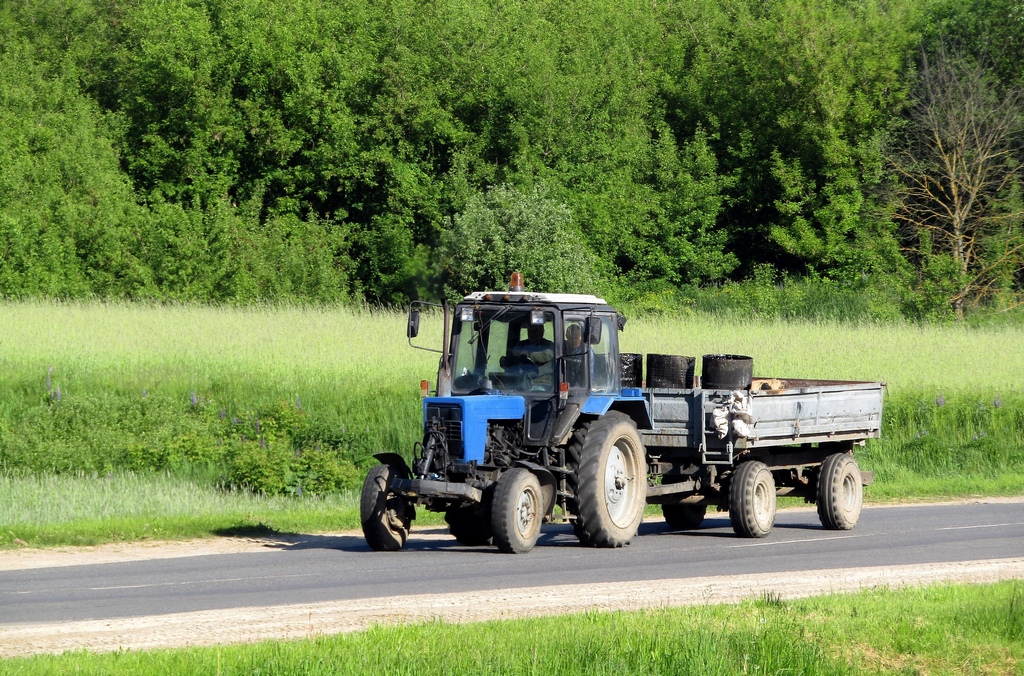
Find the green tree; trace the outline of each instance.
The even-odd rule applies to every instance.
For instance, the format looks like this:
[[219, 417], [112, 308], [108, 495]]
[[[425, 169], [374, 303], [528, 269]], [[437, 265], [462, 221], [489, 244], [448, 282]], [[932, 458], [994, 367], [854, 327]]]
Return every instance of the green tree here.
[[148, 272], [131, 249], [142, 217], [128, 180], [123, 174], [103, 120], [95, 104], [78, 93], [73, 82], [49, 73], [37, 63], [32, 46], [18, 36], [12, 18], [5, 12], [0, 12], [0, 126], [4, 130], [0, 137], [0, 296], [32, 296], [67, 297], [132, 295], [149, 286]]
[[540, 292], [585, 293], [594, 291], [592, 259], [574, 223], [569, 208], [551, 196], [548, 190], [540, 185], [524, 190], [506, 184], [494, 187], [470, 199], [465, 211], [455, 217], [443, 237], [440, 251], [448, 296], [457, 297], [473, 291], [505, 289], [512, 271], [521, 271], [528, 289]]

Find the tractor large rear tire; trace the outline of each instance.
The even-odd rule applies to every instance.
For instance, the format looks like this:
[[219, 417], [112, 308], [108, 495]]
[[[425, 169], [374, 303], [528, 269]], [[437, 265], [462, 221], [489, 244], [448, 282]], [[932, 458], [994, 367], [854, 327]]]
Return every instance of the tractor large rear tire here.
[[836, 453], [827, 457], [820, 468], [817, 489], [817, 511], [822, 525], [828, 530], [851, 530], [857, 523], [862, 510], [863, 498], [863, 482], [858, 466], [852, 455], [847, 453]]
[[484, 546], [491, 545], [493, 541], [493, 533], [490, 512], [482, 506], [474, 507], [449, 507], [445, 514], [445, 519], [449, 526], [450, 534], [461, 544], [468, 546]]
[[541, 524], [544, 517], [544, 503], [540, 482], [534, 474], [523, 468], [514, 468], [506, 471], [500, 478], [496, 487], [492, 504], [491, 521], [494, 542], [500, 551], [507, 553], [527, 553], [534, 547], [539, 537]]
[[389, 487], [391, 479], [400, 473], [393, 467], [382, 464], [371, 468], [364, 482], [360, 505], [362, 528], [367, 543], [374, 551], [395, 551], [401, 549], [406, 542], [414, 514], [414, 507], [403, 497], [395, 494]]
[[633, 421], [621, 413], [611, 412], [591, 424], [583, 441], [578, 476], [578, 491], [579, 511], [577, 516], [576, 531], [582, 544], [599, 547], [620, 547], [630, 542], [637, 532], [646, 503], [647, 467], [644, 447]]
[[773, 476], [765, 464], [757, 461], [747, 461], [737, 467], [730, 482], [729, 497], [729, 511], [731, 523], [735, 533], [743, 537], [763, 538], [770, 533], [774, 524], [777, 502], [776, 488]]

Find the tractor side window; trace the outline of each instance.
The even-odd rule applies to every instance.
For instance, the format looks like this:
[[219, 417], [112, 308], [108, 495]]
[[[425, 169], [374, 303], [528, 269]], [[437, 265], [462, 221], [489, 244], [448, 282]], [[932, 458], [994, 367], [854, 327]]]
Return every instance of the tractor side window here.
[[594, 361], [591, 390], [600, 393], [609, 393], [617, 391], [618, 355], [615, 345], [615, 339], [617, 328], [611, 317], [594, 317], [603, 323], [600, 341], [591, 344]]
[[588, 366], [587, 347], [584, 341], [585, 317], [565, 317], [564, 332], [563, 352], [565, 367], [565, 379], [570, 389], [584, 389], [588, 386], [586, 374]]

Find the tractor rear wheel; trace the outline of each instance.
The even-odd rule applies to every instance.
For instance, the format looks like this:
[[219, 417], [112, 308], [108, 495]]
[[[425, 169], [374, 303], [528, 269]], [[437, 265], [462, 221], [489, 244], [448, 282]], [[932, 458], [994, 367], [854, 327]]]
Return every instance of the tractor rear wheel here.
[[445, 519], [449, 526], [450, 534], [461, 544], [468, 546], [486, 546], [493, 543], [493, 533], [490, 514], [483, 506], [471, 507], [453, 507], [446, 509]]
[[611, 412], [591, 424], [583, 441], [578, 476], [579, 511], [575, 530], [582, 544], [600, 547], [620, 547], [630, 542], [637, 532], [646, 502], [646, 461], [644, 447], [633, 421], [621, 413]]
[[414, 507], [405, 498], [394, 493], [389, 487], [392, 478], [400, 475], [400, 471], [391, 466], [382, 464], [371, 468], [364, 482], [361, 497], [360, 508], [362, 528], [367, 543], [374, 551], [396, 551], [403, 547], [407, 539], [414, 513]]
[[773, 528], [776, 512], [777, 496], [774, 478], [765, 464], [758, 461], [747, 461], [737, 467], [730, 482], [729, 495], [729, 511], [731, 523], [735, 533], [743, 537], [761, 538], [767, 536]]
[[492, 504], [491, 521], [494, 542], [500, 551], [507, 553], [527, 553], [533, 548], [539, 537], [544, 507], [540, 482], [534, 474], [523, 468], [514, 468], [506, 471], [500, 478], [496, 487]]
[[825, 528], [831, 530], [850, 530], [857, 524], [862, 509], [863, 497], [863, 482], [858, 466], [852, 455], [848, 453], [836, 453], [827, 457], [819, 470], [817, 489], [817, 510], [820, 521]]

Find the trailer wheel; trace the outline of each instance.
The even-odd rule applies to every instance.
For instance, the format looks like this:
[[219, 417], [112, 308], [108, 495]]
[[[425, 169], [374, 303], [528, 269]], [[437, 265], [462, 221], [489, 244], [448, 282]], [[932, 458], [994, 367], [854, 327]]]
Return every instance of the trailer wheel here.
[[[698, 528], [702, 523], [706, 514], [706, 506], [681, 503], [674, 504], [662, 504], [662, 510], [666, 523], [672, 528], [678, 530], [692, 530]], [[683, 477], [672, 475], [662, 478], [662, 484], [678, 483]]]
[[506, 553], [525, 553], [531, 550], [539, 537], [544, 508], [540, 483], [535, 475], [523, 468], [514, 468], [506, 471], [499, 480], [493, 498], [491, 517], [491, 526], [493, 530], [493, 539], [499, 550]]
[[360, 506], [362, 529], [367, 543], [374, 551], [396, 551], [403, 547], [407, 539], [414, 513], [414, 508], [406, 499], [389, 490], [391, 478], [399, 473], [396, 468], [382, 464], [370, 469], [363, 485]]
[[699, 528], [705, 518], [706, 512], [706, 506], [702, 505], [680, 504], [662, 504], [662, 510], [666, 523], [672, 528], [678, 530], [691, 530]]
[[825, 528], [831, 530], [850, 530], [857, 524], [862, 509], [863, 499], [863, 489], [861, 473], [853, 456], [847, 453], [836, 453], [827, 457], [823, 463], [819, 472], [817, 491], [817, 510], [820, 521]]
[[600, 547], [620, 547], [628, 543], [635, 535], [642, 518], [646, 499], [646, 465], [644, 448], [633, 421], [623, 414], [613, 412], [606, 415], [591, 424], [583, 441], [578, 478], [579, 512], [577, 518], [576, 530], [582, 544]]
[[776, 488], [773, 476], [765, 464], [757, 461], [749, 461], [738, 465], [730, 482], [729, 497], [729, 508], [730, 518], [734, 532], [739, 536], [761, 538], [769, 534], [774, 524], [777, 500]]
[[461, 544], [468, 546], [484, 546], [491, 545], [493, 541], [493, 534], [490, 512], [482, 507], [449, 507], [445, 514], [445, 519], [449, 526], [450, 534]]

